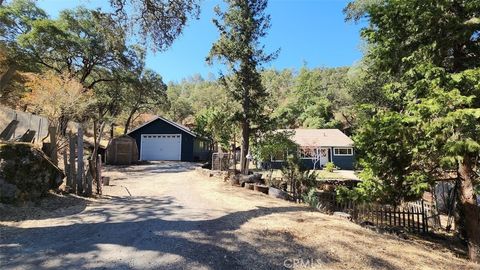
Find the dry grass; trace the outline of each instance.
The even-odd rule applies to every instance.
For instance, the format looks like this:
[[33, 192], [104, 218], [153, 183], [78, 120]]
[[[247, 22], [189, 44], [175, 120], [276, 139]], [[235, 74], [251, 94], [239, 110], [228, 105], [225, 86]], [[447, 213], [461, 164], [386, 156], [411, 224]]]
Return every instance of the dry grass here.
[[[479, 265], [473, 264], [443, 246], [420, 239], [404, 239], [391, 235], [378, 233], [343, 219], [313, 211], [308, 207], [269, 197], [261, 193], [231, 186], [221, 180], [201, 176], [187, 168], [176, 168], [175, 164], [167, 166], [176, 173], [164, 173], [165, 166], [158, 166], [148, 171], [149, 166], [134, 166], [127, 168], [116, 168], [105, 174], [112, 177], [112, 186], [105, 187], [104, 192], [115, 199], [102, 198], [91, 202], [63, 196], [50, 198], [27, 211], [43, 211], [39, 216], [27, 215], [25, 221], [0, 221], [0, 234], [9, 232], [11, 236], [18, 230], [33, 228], [48, 228], [58, 226], [89, 228], [96, 232], [98, 227], [105, 234], [104, 238], [88, 238], [95, 243], [115, 243], [118, 230], [125, 232], [121, 237], [127, 237], [132, 233], [144, 239], [157, 239], [155, 233], [159, 233], [158, 243], [148, 247], [153, 259], [144, 261], [149, 263], [167, 254], [190, 255], [206, 269], [214, 269], [207, 263], [220, 258], [238, 265], [240, 269], [281, 269], [286, 267], [298, 269], [480, 269]], [[113, 267], [110, 260], [118, 261], [120, 257], [134, 265], [141, 262], [143, 241], [129, 242], [123, 245], [114, 245], [115, 252], [106, 254], [98, 250], [94, 251], [95, 259], [100, 265]], [[179, 250], [165, 246], [164, 240], [171, 238], [188, 245]], [[150, 233], [141, 226], [138, 231], [129, 230], [136, 222], [159, 228]], [[70, 255], [76, 258], [79, 264], [91, 253], [72, 250]], [[49, 261], [62, 256], [50, 256], [41, 260]], [[10, 208], [17, 210], [10, 215], [20, 214], [19, 208]], [[188, 268], [186, 263], [175, 268]], [[41, 237], [36, 234], [27, 234], [31, 237]], [[5, 214], [5, 209], [0, 208], [1, 215]], [[163, 253], [154, 250], [160, 246]], [[23, 259], [34, 257], [26, 254]], [[172, 226], [167, 231], [163, 226]], [[65, 252], [62, 247], [58, 253]], [[123, 255], [128, 248], [129, 254]], [[216, 269], [223, 269], [218, 264]]]
[[25, 202], [20, 202], [13, 204], [4, 204], [0, 203], [0, 222], [4, 221], [9, 222], [18, 222], [26, 220], [40, 220], [52, 218], [61, 217], [72, 215], [82, 212], [90, 202], [96, 201], [92, 198], [86, 198], [76, 195], [51, 192], [45, 197], [41, 198], [34, 202], [29, 201]]
[[[428, 242], [423, 239], [403, 239], [394, 235], [377, 233], [341, 218], [327, 215], [314, 211], [306, 207], [302, 210], [282, 211], [277, 212], [270, 207], [291, 207], [296, 208], [300, 205], [271, 198], [258, 192], [230, 186], [221, 183], [222, 195], [212, 192], [208, 193], [210, 197], [220, 203], [226, 208], [238, 209], [236, 211], [246, 211], [253, 209], [264, 209], [265, 213], [255, 218], [243, 217], [238, 217], [238, 223], [242, 224], [240, 228], [234, 231], [239, 241], [255, 247], [257, 252], [267, 260], [284, 263], [291, 263], [297, 261], [296, 268], [303, 269], [448, 269], [480, 269], [479, 265], [473, 264], [443, 246]], [[243, 264], [246, 269], [263, 268], [268, 262], [259, 262], [257, 257], [247, 250], [240, 250]], [[207, 180], [210, 187], [213, 180]]]

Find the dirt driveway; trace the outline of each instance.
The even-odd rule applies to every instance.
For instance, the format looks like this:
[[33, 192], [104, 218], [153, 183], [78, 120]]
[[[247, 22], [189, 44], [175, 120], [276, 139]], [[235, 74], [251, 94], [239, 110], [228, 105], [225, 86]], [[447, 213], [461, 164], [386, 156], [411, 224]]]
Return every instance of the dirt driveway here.
[[387, 235], [381, 235], [344, 220], [312, 211], [303, 206], [270, 198], [262, 194], [227, 185], [219, 180], [203, 177], [194, 171], [194, 164], [164, 162], [148, 165], [120, 168], [110, 168], [108, 175], [112, 177], [111, 186], [105, 188], [106, 198], [88, 201], [84, 208], [73, 214], [52, 210], [48, 215], [31, 220], [0, 222], [0, 269], [89, 269], [93, 268], [104, 269], [283, 269], [287, 268], [306, 269], [456, 269], [467, 268], [476, 269], [477, 265], [468, 265], [465, 260], [457, 258], [450, 252], [437, 246], [429, 246]]

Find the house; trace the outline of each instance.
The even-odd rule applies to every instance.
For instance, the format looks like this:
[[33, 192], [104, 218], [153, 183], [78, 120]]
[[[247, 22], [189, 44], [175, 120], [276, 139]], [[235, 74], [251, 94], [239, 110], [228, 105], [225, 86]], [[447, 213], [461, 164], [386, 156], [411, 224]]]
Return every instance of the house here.
[[[295, 143], [299, 145], [299, 154], [304, 164], [307, 168], [316, 169], [322, 168], [327, 162], [332, 162], [341, 169], [350, 170], [354, 170], [355, 157], [354, 144], [352, 140], [340, 130], [336, 129], [295, 129], [293, 130], [281, 130], [284, 131], [292, 131], [295, 133], [291, 138]], [[272, 157], [271, 163], [276, 168], [281, 167], [284, 161], [279, 158]]]
[[209, 140], [204, 138], [200, 137], [192, 131], [186, 127], [162, 117], [158, 116], [152, 120], [129, 132], [128, 135], [136, 140], [139, 156], [139, 160], [145, 161], [164, 160], [172, 160], [193, 162], [194, 161], [204, 161], [209, 159], [211, 153], [210, 148], [211, 144]]

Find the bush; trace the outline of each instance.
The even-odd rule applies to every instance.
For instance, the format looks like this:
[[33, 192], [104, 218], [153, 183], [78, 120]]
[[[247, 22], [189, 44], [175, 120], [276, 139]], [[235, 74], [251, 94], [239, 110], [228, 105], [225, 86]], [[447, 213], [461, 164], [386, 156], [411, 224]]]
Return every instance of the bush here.
[[310, 188], [308, 192], [302, 196], [305, 203], [306, 203], [312, 207], [317, 208], [317, 207], [319, 203], [319, 199], [317, 195], [316, 188]]
[[334, 163], [330, 162], [326, 163], [326, 164], [324, 169], [328, 172], [333, 172], [335, 168], [335, 167]]
[[289, 184], [292, 195], [295, 200], [301, 199], [303, 195], [307, 193], [311, 188], [315, 188], [317, 184], [317, 175], [314, 171], [310, 171], [306, 169], [301, 161], [298, 156], [292, 155], [288, 155], [286, 164], [282, 168], [283, 177], [287, 182]]

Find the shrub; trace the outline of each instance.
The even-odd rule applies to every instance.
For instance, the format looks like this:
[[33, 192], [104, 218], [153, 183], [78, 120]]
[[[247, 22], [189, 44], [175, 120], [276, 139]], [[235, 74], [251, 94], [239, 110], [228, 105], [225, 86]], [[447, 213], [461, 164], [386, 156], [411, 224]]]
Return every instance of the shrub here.
[[335, 167], [334, 163], [330, 162], [326, 163], [326, 164], [324, 169], [328, 172], [333, 172], [335, 168]]
[[310, 188], [308, 192], [302, 196], [305, 203], [306, 203], [312, 207], [317, 208], [317, 207], [319, 203], [319, 199], [317, 195], [316, 188]]
[[302, 196], [308, 192], [311, 188], [315, 188], [317, 184], [317, 175], [314, 171], [310, 171], [306, 169], [300, 159], [295, 155], [288, 155], [286, 164], [282, 168], [283, 179], [284, 178], [290, 186], [290, 190], [294, 199], [302, 199]]

